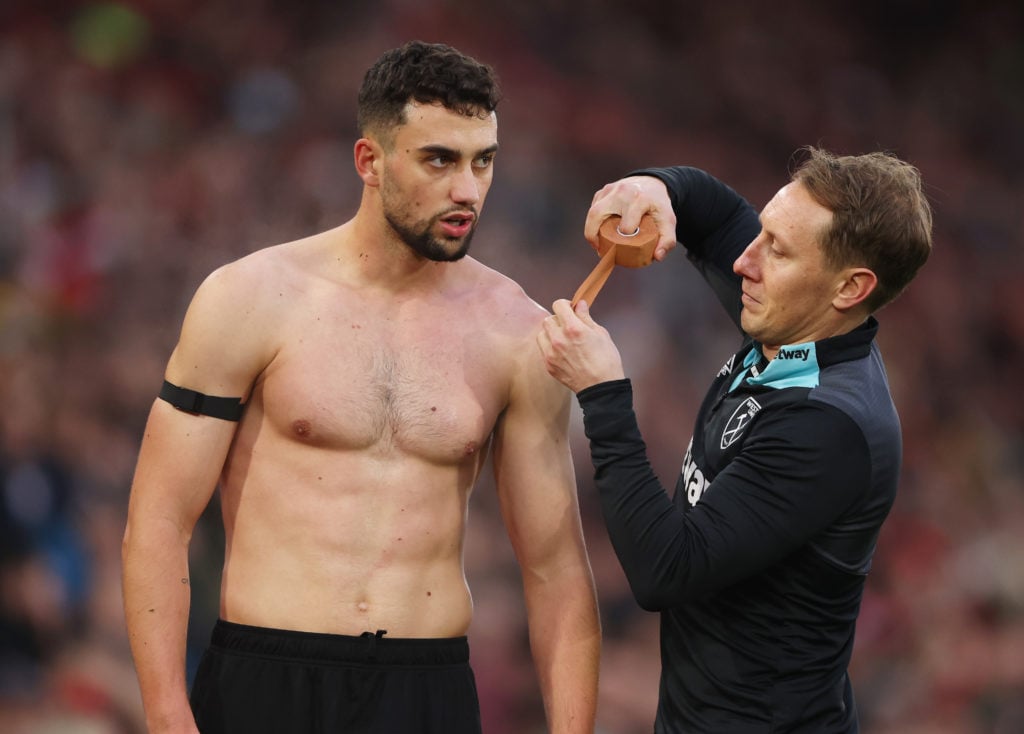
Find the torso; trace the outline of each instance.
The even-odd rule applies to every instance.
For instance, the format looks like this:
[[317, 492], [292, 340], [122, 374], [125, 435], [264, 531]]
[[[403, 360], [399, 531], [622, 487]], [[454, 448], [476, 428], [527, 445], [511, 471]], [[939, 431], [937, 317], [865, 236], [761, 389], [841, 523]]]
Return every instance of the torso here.
[[463, 575], [462, 546], [469, 494], [484, 462], [492, 432], [506, 404], [516, 365], [533, 345], [533, 331], [543, 314], [512, 282], [469, 258], [449, 265], [441, 287], [400, 294], [324, 277], [315, 271], [302, 247], [286, 246], [266, 256], [279, 258], [280, 308], [286, 316], [268, 326], [277, 353], [256, 380], [224, 471], [222, 498], [227, 543], [222, 593], [222, 617], [243, 624], [355, 635], [384, 628], [394, 637], [448, 637], [466, 634], [473, 604]]

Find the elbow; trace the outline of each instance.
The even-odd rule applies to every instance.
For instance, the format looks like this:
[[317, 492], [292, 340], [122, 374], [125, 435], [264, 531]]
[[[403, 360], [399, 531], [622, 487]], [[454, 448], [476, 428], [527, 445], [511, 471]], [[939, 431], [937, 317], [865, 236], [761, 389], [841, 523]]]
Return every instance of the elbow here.
[[131, 560], [134, 549], [134, 540], [131, 531], [130, 523], [126, 525], [121, 544], [121, 554], [122, 574]]
[[131, 541], [130, 532], [130, 523], [125, 528], [122, 538], [121, 547], [121, 554], [122, 562], [124, 562], [128, 555]]
[[126, 564], [141, 551], [154, 547], [163, 548], [169, 547], [170, 539], [159, 535], [156, 528], [149, 526], [140, 528], [136, 522], [133, 532], [133, 523], [130, 518], [125, 527], [121, 544], [121, 555], [122, 565]]

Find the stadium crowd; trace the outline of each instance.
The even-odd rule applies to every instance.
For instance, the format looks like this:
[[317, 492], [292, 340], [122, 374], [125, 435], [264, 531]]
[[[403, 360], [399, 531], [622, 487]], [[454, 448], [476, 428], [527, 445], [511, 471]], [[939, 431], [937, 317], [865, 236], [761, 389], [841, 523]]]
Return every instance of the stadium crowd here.
[[[186, 305], [199, 281], [216, 266], [258, 248], [338, 225], [355, 211], [360, 183], [351, 166], [357, 74], [384, 49], [413, 38], [449, 43], [495, 66], [503, 83], [496, 175], [472, 255], [514, 278], [543, 306], [571, 294], [595, 262], [581, 235], [585, 211], [596, 188], [636, 167], [682, 163], [707, 168], [761, 207], [785, 178], [790, 153], [808, 143], [845, 153], [890, 149], [921, 169], [935, 213], [935, 253], [909, 291], [880, 314], [880, 338], [903, 424], [905, 451], [901, 491], [881, 538], [858, 624], [852, 673], [865, 734], [1002, 734], [1024, 731], [1024, 398], [1024, 9], [1011, 2], [719, 3], [594, 0], [579, 3], [374, 0], [286, 2], [215, 0], [4, 0], [0, 25], [0, 730], [12, 733], [139, 734], [142, 713], [120, 608], [120, 549], [128, 491], [141, 432]], [[614, 273], [593, 313], [619, 340], [629, 373], [645, 385], [637, 410], [656, 471], [673, 485], [703, 385], [739, 343], [714, 300], [678, 252], [660, 267]], [[476, 609], [470, 642], [488, 734], [542, 732], [543, 712], [529, 656], [516, 565], [486, 473], [471, 502], [466, 564]], [[592, 486], [589, 453], [576, 414], [573, 439], [581, 503], [605, 626], [598, 734], [637, 734], [651, 731], [658, 679], [657, 618], [635, 605], [607, 539]], [[215, 500], [193, 538], [192, 666], [216, 615], [221, 533]]]

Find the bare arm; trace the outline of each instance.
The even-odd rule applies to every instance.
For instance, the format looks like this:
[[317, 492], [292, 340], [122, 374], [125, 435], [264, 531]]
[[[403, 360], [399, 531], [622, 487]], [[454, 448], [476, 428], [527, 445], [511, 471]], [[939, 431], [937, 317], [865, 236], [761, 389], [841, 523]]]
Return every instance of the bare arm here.
[[185, 641], [190, 601], [188, 550], [194, 525], [212, 495], [235, 426], [219, 419], [186, 415], [162, 401], [156, 401], [150, 413], [133, 483], [123, 547], [123, 587], [126, 622], [150, 732], [195, 732], [185, 688]]
[[570, 394], [547, 375], [535, 351], [530, 349], [495, 437], [495, 470], [502, 511], [522, 571], [532, 651], [540, 682], [550, 731], [556, 734], [594, 731], [601, 636], [594, 583], [582, 533], [573, 467], [567, 440]]
[[[183, 413], [162, 400], [154, 401], [143, 438], [132, 487], [122, 551], [124, 604], [127, 628], [140, 686], [149, 732], [197, 732], [187, 698], [185, 682], [185, 642], [190, 601], [188, 550], [194, 526], [213, 494], [238, 424], [216, 418]], [[169, 361], [165, 377], [172, 383], [211, 395], [243, 398], [258, 371], [261, 357], [255, 333], [238, 314], [237, 284], [222, 275], [210, 279], [201, 287], [188, 311], [177, 348]]]

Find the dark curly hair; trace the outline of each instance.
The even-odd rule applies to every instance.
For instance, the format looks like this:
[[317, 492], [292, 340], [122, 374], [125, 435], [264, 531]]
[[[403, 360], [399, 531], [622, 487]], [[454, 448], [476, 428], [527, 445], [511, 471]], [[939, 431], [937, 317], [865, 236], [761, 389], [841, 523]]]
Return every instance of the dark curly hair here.
[[498, 80], [492, 68], [444, 44], [412, 41], [385, 53], [368, 69], [359, 92], [357, 124], [361, 134], [375, 134], [388, 141], [391, 129], [406, 122], [405, 107], [411, 101], [423, 103], [439, 103], [448, 109], [466, 116], [485, 116], [495, 111], [500, 99]]

